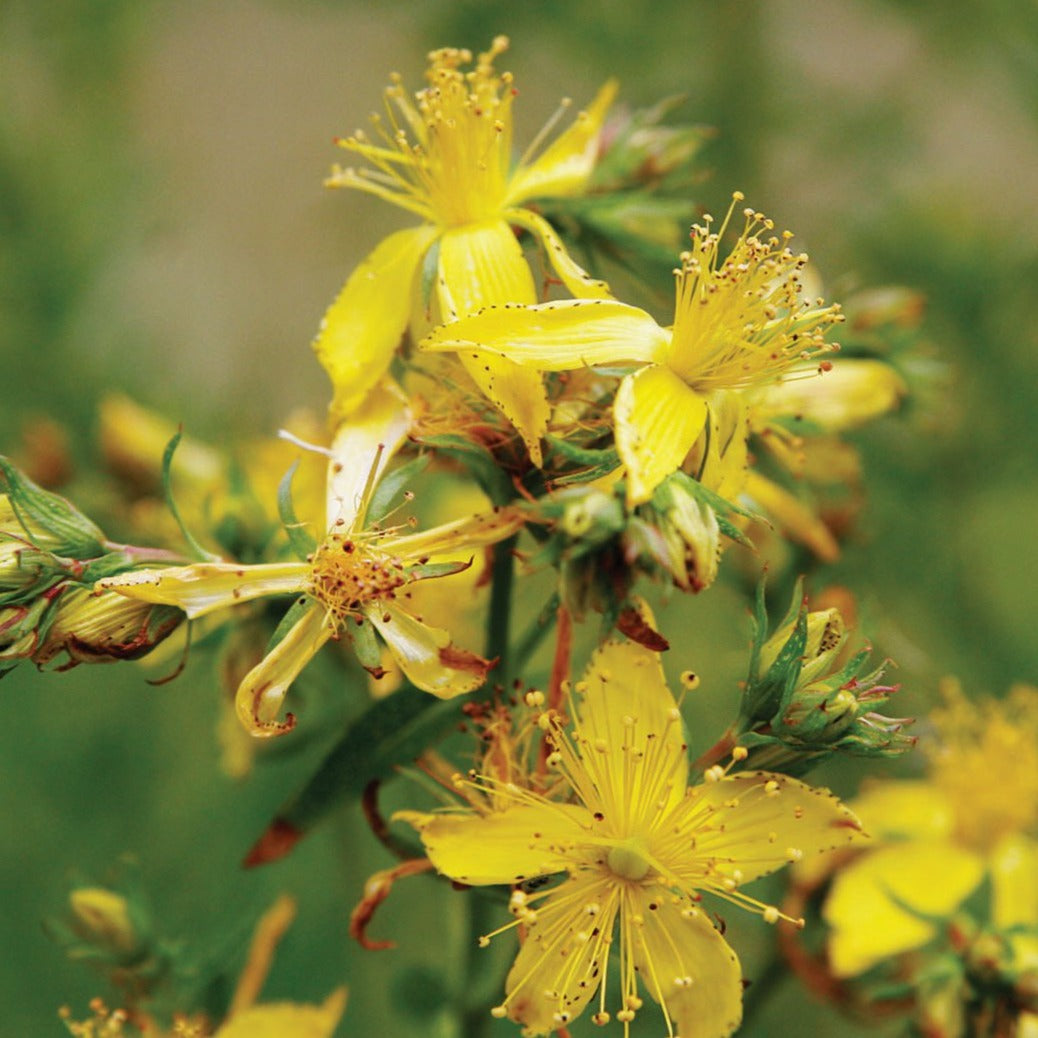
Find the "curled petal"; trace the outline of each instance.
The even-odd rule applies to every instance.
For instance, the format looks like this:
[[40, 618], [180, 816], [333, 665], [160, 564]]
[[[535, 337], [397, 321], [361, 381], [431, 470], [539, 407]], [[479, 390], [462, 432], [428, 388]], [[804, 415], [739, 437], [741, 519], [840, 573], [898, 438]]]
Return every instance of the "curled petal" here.
[[151, 603], [171, 605], [182, 609], [191, 620], [219, 609], [262, 597], [294, 594], [301, 590], [307, 574], [307, 565], [296, 562], [252, 565], [225, 563], [203, 563], [157, 570], [142, 570], [132, 571], [98, 581], [97, 589], [115, 591], [127, 597]]
[[635, 887], [631, 889], [634, 963], [649, 993], [663, 1008], [676, 1034], [686, 1038], [721, 1038], [734, 1032], [742, 1018], [742, 990], [741, 969], [737, 956], [702, 910], [684, 899], [672, 897], [659, 889]]
[[381, 635], [404, 674], [417, 687], [445, 699], [472, 691], [482, 685], [492, 664], [475, 653], [453, 646], [448, 631], [427, 625], [394, 603], [378, 601], [365, 606], [365, 614]]
[[919, 947], [934, 937], [936, 926], [925, 917], [948, 917], [980, 882], [984, 866], [980, 856], [949, 841], [922, 840], [888, 845], [868, 853], [837, 872], [822, 913], [832, 929], [829, 942], [829, 965], [835, 976], [854, 976], [893, 955]]
[[668, 368], [660, 365], [650, 365], [623, 380], [617, 394], [614, 405], [616, 447], [627, 469], [628, 504], [632, 506], [649, 500], [658, 484], [679, 468], [707, 422], [708, 408], [705, 398], [693, 390]]
[[590, 815], [584, 808], [545, 801], [537, 804], [520, 804], [484, 815], [451, 813], [431, 814], [409, 811], [398, 812], [393, 819], [407, 822], [418, 831], [430, 859], [439, 872], [457, 881], [472, 885], [512, 884], [566, 870], [572, 862], [563, 849], [584, 836], [591, 823]]
[[618, 82], [611, 78], [600, 89], [591, 103], [562, 134], [531, 163], [518, 168], [509, 183], [507, 204], [515, 205], [529, 198], [568, 197], [581, 193], [585, 188], [598, 154], [598, 140], [605, 118], [618, 90]]
[[429, 224], [396, 232], [384, 239], [350, 276], [339, 295], [326, 312], [313, 346], [319, 360], [329, 375], [334, 388], [333, 413], [345, 418], [358, 407], [387, 370], [407, 325], [411, 310], [409, 301], [422, 256], [436, 237], [437, 229]]
[[237, 691], [235, 703], [238, 717], [250, 734], [259, 737], [267, 737], [283, 733], [292, 727], [294, 720], [290, 714], [282, 723], [276, 720], [289, 687], [309, 661], [331, 636], [332, 632], [321, 609], [315, 605], [306, 611], [278, 644], [243, 679]]

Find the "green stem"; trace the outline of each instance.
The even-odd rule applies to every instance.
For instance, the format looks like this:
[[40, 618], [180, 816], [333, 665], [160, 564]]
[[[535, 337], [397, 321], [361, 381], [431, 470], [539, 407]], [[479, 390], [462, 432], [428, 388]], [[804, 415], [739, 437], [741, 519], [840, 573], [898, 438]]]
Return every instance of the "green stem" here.
[[477, 979], [484, 974], [488, 959], [485, 951], [479, 947], [479, 939], [493, 928], [491, 912], [497, 909], [496, 903], [486, 897], [470, 896], [467, 900], [469, 908], [469, 938], [464, 969], [461, 975], [464, 979], [464, 988], [460, 993], [460, 1038], [485, 1038], [492, 1018], [487, 1003], [482, 999], [465, 998], [473, 991], [480, 991], [482, 986]]
[[486, 631], [486, 654], [489, 659], [497, 659], [497, 680], [503, 688], [507, 688], [510, 682], [509, 634], [514, 576], [514, 550], [517, 540], [516, 534], [494, 546], [491, 573], [490, 603]]
[[742, 1029], [747, 1029], [770, 999], [774, 997], [783, 982], [789, 975], [789, 968], [780, 955], [774, 955], [764, 966], [748, 987], [744, 996], [743, 1007]]

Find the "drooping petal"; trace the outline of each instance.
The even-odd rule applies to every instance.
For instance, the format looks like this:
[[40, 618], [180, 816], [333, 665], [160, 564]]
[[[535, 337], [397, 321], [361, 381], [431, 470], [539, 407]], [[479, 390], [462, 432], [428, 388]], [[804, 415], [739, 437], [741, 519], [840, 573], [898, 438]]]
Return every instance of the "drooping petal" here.
[[344, 529], [349, 530], [363, 524], [365, 503], [362, 499], [366, 486], [375, 485], [391, 459], [406, 437], [412, 418], [406, 399], [393, 381], [385, 378], [366, 398], [351, 418], [338, 426], [330, 449], [331, 459], [327, 469], [327, 520], [329, 527], [341, 524]]
[[709, 415], [707, 428], [694, 447], [686, 469], [701, 483], [728, 501], [735, 502], [744, 489], [749, 463], [748, 448], [749, 422], [747, 410], [740, 392], [721, 390], [710, 394], [708, 398]]
[[156, 570], [137, 570], [102, 579], [96, 586], [100, 589], [112, 590], [127, 597], [151, 603], [171, 605], [182, 609], [191, 620], [222, 608], [263, 597], [294, 594], [302, 589], [309, 568], [300, 561], [251, 565], [228, 563], [202, 563]]
[[496, 543], [522, 528], [524, 521], [522, 513], [516, 509], [502, 508], [461, 519], [409, 535], [394, 539], [392, 545], [393, 555], [405, 561], [427, 556], [438, 556], [448, 553], [462, 551], [475, 547]]
[[332, 412], [344, 418], [358, 407], [372, 388], [386, 372], [407, 325], [411, 310], [410, 299], [416, 272], [422, 256], [436, 237], [437, 229], [429, 224], [394, 232], [381, 242], [350, 276], [341, 292], [326, 312], [313, 346], [319, 360], [329, 375], [334, 389]]
[[658, 888], [632, 887], [630, 895], [637, 909], [631, 925], [634, 960], [642, 981], [652, 998], [663, 1006], [676, 1034], [684, 1038], [722, 1038], [733, 1033], [742, 1018], [742, 990], [741, 969], [737, 956], [701, 908]]
[[592, 871], [578, 873], [557, 887], [537, 909], [535, 920], [527, 924], [527, 935], [506, 981], [506, 1007], [509, 1018], [524, 1025], [524, 1034], [539, 1035], [554, 1032], [579, 1015], [598, 991], [604, 979], [621, 888], [604, 874]]
[[[626, 833], [633, 825], [648, 826], [656, 815], [684, 799], [688, 772], [687, 749], [679, 711], [665, 680], [659, 654], [633, 642], [609, 641], [596, 650], [577, 689], [577, 733], [586, 770], [597, 788], [606, 816], [606, 824]], [[609, 818], [610, 809], [622, 817]]]
[[829, 942], [829, 965], [835, 976], [854, 976], [891, 956], [923, 945], [936, 933], [935, 926], [924, 917], [948, 917], [979, 883], [983, 873], [983, 860], [977, 855], [951, 842], [921, 840], [888, 845], [869, 853], [837, 872], [822, 913], [832, 929]]
[[855, 815], [826, 789], [811, 786], [787, 776], [764, 771], [732, 775], [694, 787], [684, 802], [660, 826], [665, 832], [674, 833], [675, 846], [685, 842], [689, 849], [684, 855], [672, 851], [663, 855], [666, 862], [677, 861], [674, 870], [691, 889], [715, 886], [730, 878], [745, 883], [801, 858], [807, 859], [848, 844], [861, 837], [861, 825]]
[[417, 687], [445, 699], [472, 691], [482, 685], [492, 664], [477, 654], [454, 646], [446, 630], [425, 624], [393, 602], [377, 601], [364, 606], [365, 614], [381, 635], [404, 674]]
[[614, 401], [615, 441], [619, 455], [627, 469], [627, 499], [630, 506], [648, 501], [661, 481], [679, 468], [706, 423], [708, 410], [705, 398], [690, 388], [666, 366], [650, 365], [623, 380]]
[[618, 82], [611, 78], [600, 89], [591, 103], [562, 134], [529, 165], [519, 165], [509, 182], [506, 205], [513, 206], [531, 198], [568, 197], [582, 192], [592, 171], [598, 153], [598, 138], [607, 113], [618, 91]]
[[[513, 232], [504, 220], [491, 220], [446, 231], [441, 238], [437, 289], [442, 315], [449, 320], [466, 316], [490, 304], [507, 302], [532, 303], [537, 297], [532, 275]], [[463, 365], [484, 394], [501, 410], [522, 437], [535, 464], [541, 461], [540, 441], [546, 431], [550, 411], [540, 372], [519, 366], [509, 359], [479, 351], [465, 350], [458, 353]]]
[[440, 238], [437, 291], [445, 320], [455, 320], [469, 315], [492, 303], [535, 303], [537, 296], [532, 274], [515, 236], [505, 219], [492, 219], [445, 230]]
[[875, 359], [849, 358], [836, 361], [831, 370], [809, 377], [792, 378], [762, 387], [754, 406], [763, 415], [798, 416], [829, 431], [841, 431], [855, 428], [895, 409], [907, 394], [908, 389], [903, 379], [889, 364]]
[[567, 870], [573, 862], [564, 849], [583, 838], [592, 821], [588, 812], [580, 807], [544, 801], [536, 804], [521, 803], [486, 815], [441, 813], [433, 814], [408, 811], [399, 812], [393, 817], [413, 826], [419, 833], [427, 853], [437, 870], [457, 881], [472, 885], [511, 884]]
[[919, 780], [891, 780], [865, 785], [862, 792], [853, 800], [851, 806], [872, 837], [883, 839], [943, 839], [952, 837], [955, 825], [955, 806], [941, 789], [932, 783]]
[[542, 371], [558, 371], [625, 362], [652, 362], [665, 353], [670, 335], [644, 310], [611, 300], [561, 300], [524, 307], [500, 305], [489, 306], [475, 314], [441, 326], [419, 343], [422, 349], [442, 351], [487, 350]]
[[235, 706], [240, 721], [251, 734], [258, 737], [269, 737], [287, 730], [285, 723], [276, 721], [288, 689], [305, 666], [331, 636], [332, 632], [320, 607], [315, 605], [305, 611], [284, 637], [243, 679], [236, 693]]
[[840, 555], [839, 543], [829, 528], [818, 515], [786, 489], [751, 468], [745, 474], [745, 493], [794, 540], [810, 548], [819, 559], [826, 562], [836, 561]]
[[346, 1004], [346, 988], [340, 988], [331, 994], [321, 1006], [307, 1005], [286, 1002], [256, 1005], [236, 1014], [216, 1032], [214, 1038], [331, 1038], [339, 1022]]
[[569, 292], [577, 299], [607, 299], [612, 297], [607, 283], [590, 275], [574, 260], [549, 222], [538, 214], [526, 209], [511, 209], [504, 214], [511, 222], [529, 231], [542, 245], [552, 267]]

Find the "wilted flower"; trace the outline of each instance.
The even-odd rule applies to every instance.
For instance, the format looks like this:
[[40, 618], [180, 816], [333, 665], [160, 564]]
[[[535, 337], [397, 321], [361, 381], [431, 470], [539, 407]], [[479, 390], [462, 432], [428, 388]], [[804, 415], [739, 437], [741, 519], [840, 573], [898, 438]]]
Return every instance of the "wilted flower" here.
[[389, 390], [371, 395], [352, 421], [340, 427], [331, 450], [328, 477], [328, 531], [306, 560], [248, 566], [229, 562], [212, 562], [154, 570], [144, 570], [98, 582], [100, 588], [143, 601], [177, 606], [191, 619], [239, 603], [277, 595], [302, 595], [277, 642], [241, 682], [236, 701], [239, 717], [249, 731], [258, 736], [274, 735], [291, 728], [294, 718], [276, 721], [287, 690], [307, 663], [329, 639], [349, 637], [361, 663], [375, 674], [382, 673], [376, 630], [385, 641], [405, 675], [418, 687], [445, 698], [468, 692], [482, 684], [491, 662], [452, 644], [448, 631], [425, 624], [410, 606], [407, 586], [415, 581], [450, 575], [465, 568], [466, 562], [430, 562], [430, 556], [501, 540], [523, 525], [518, 513], [503, 511], [483, 514], [420, 533], [404, 533], [397, 527], [366, 526], [371, 493], [390, 458], [404, 441], [411, 417], [401, 400]]
[[[729, 776], [723, 767], [709, 769], [702, 784], [689, 786], [689, 769], [679, 710], [667, 687], [657, 654], [631, 642], [607, 642], [597, 650], [571, 701], [575, 722], [571, 733], [559, 713], [548, 709], [539, 719], [550, 749], [547, 761], [559, 780], [552, 797], [475, 772], [468, 781], [499, 794], [496, 809], [436, 814], [405, 812], [399, 815], [419, 831], [433, 865], [453, 879], [470, 885], [523, 884], [544, 875], [567, 873], [564, 882], [532, 893], [520, 885], [512, 893], [511, 910], [527, 935], [506, 982], [506, 998], [492, 1013], [522, 1022], [530, 1034], [545, 1034], [566, 1025], [595, 999], [594, 1023], [606, 1023], [614, 1012], [626, 1031], [642, 1004], [638, 980], [664, 1011], [668, 1034], [702, 1038], [731, 1034], [741, 1019], [741, 970], [737, 959], [699, 902], [704, 891], [777, 922], [782, 913], [743, 892], [742, 885], [787, 863], [849, 842], [859, 833], [857, 819], [832, 796], [787, 777], [760, 772]], [[608, 967], [618, 923], [619, 992], [611, 994]], [[569, 791], [572, 803], [559, 803], [558, 794]]]

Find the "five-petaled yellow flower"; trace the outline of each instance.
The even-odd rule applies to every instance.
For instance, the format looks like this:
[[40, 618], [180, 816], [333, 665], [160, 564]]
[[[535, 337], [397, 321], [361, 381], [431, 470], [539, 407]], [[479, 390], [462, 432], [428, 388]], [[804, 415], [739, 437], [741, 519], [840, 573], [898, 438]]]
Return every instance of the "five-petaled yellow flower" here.
[[948, 689], [949, 704], [934, 715], [940, 743], [932, 750], [929, 779], [881, 782], [868, 789], [854, 803], [879, 843], [836, 872], [823, 912], [832, 929], [828, 947], [830, 968], [836, 976], [855, 976], [899, 953], [923, 947], [938, 934], [938, 920], [950, 918], [987, 876], [992, 887], [992, 922], [999, 928], [1030, 927], [1033, 958], [1038, 956], [1038, 689], [1018, 685], [1004, 703], [990, 700], [975, 706], [953, 686]]
[[[817, 373], [804, 365], [837, 348], [824, 340], [829, 327], [841, 319], [839, 307], [805, 298], [800, 276], [808, 258], [789, 249], [790, 233], [773, 234], [774, 222], [752, 209], [745, 209], [745, 226], [727, 258], [719, 260], [720, 243], [740, 194], [736, 193], [732, 207], [718, 232], [707, 226], [693, 226], [691, 249], [681, 255], [673, 327], [663, 328], [644, 310], [610, 299], [563, 300], [522, 307], [489, 306], [476, 314], [438, 328], [421, 343], [424, 349], [456, 351], [473, 366], [489, 353], [542, 372], [638, 362], [640, 367], [621, 381], [614, 404], [614, 433], [617, 450], [627, 472], [628, 500], [632, 505], [648, 501], [658, 484], [681, 465], [704, 430], [712, 427], [717, 413], [731, 410], [732, 395], [788, 377], [805, 377]], [[828, 360], [815, 366], [828, 369]]]
[[100, 581], [98, 586], [146, 601], [176, 605], [192, 619], [231, 605], [273, 595], [303, 594], [304, 607], [286, 634], [242, 680], [235, 700], [242, 724], [255, 736], [276, 735], [291, 726], [292, 720], [276, 721], [287, 691], [305, 665], [328, 640], [349, 636], [363, 666], [381, 675], [380, 654], [374, 632], [381, 636], [406, 677], [417, 687], [446, 698], [472, 691], [484, 682], [490, 663], [475, 653], [454, 646], [447, 631], [424, 622], [410, 605], [408, 587], [414, 581], [450, 575], [466, 568], [466, 561], [430, 562], [431, 557], [499, 541], [523, 525], [519, 514], [508, 509], [485, 513], [417, 533], [365, 525], [371, 491], [389, 459], [403, 443], [411, 421], [409, 409], [387, 383], [336, 433], [329, 460], [327, 535], [308, 560], [251, 565], [217, 562], [132, 572]]
[[[571, 699], [576, 723], [571, 734], [555, 711], [540, 715], [552, 751], [547, 761], [557, 772], [561, 789], [572, 793], [569, 803], [483, 775], [471, 779], [511, 805], [495, 810], [426, 814], [406, 811], [399, 816], [417, 828], [434, 866], [453, 879], [468, 884], [520, 884], [541, 876], [565, 872], [568, 878], [550, 889], [514, 890], [510, 907], [527, 934], [506, 982], [506, 998], [493, 1012], [524, 1024], [529, 1034], [544, 1034], [566, 1025], [594, 1000], [596, 1024], [614, 1017], [627, 1027], [642, 1004], [637, 980], [662, 1008], [669, 1036], [712, 1038], [730, 1034], [740, 1022], [742, 989], [740, 963], [700, 903], [702, 890], [777, 922], [780, 912], [743, 892], [743, 885], [790, 862], [848, 843], [860, 833], [858, 822], [832, 795], [780, 774], [758, 772], [734, 774], [719, 766], [707, 770], [703, 784], [688, 786], [689, 768], [679, 709], [666, 684], [658, 654], [634, 643], [611, 641], [598, 648]], [[618, 944], [619, 992], [611, 991], [608, 966], [613, 943]]]
[[[509, 73], [496, 73], [493, 62], [509, 43], [499, 36], [468, 72], [462, 68], [473, 59], [469, 51], [445, 48], [429, 54], [428, 85], [411, 98], [396, 76], [387, 91], [387, 122], [375, 117], [378, 142], [359, 132], [338, 142], [374, 168], [335, 168], [328, 185], [361, 189], [420, 216], [422, 224], [388, 235], [356, 269], [325, 316], [314, 346], [335, 387], [334, 412], [348, 416], [384, 374], [407, 327], [421, 335], [433, 324], [470, 313], [490, 303], [533, 303], [539, 298], [533, 274], [512, 228], [526, 229], [542, 245], [557, 276], [575, 296], [594, 297], [608, 295], [605, 285], [589, 277], [570, 257], [550, 223], [523, 204], [532, 199], [580, 194], [594, 166], [599, 134], [617, 85], [607, 82], [586, 111], [547, 147], [543, 145], [556, 120], [549, 123], [514, 166], [512, 152], [512, 101], [516, 93]], [[536, 463], [549, 412], [540, 374], [489, 354], [475, 363], [464, 358], [469, 374], [519, 431]]]

